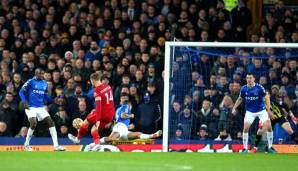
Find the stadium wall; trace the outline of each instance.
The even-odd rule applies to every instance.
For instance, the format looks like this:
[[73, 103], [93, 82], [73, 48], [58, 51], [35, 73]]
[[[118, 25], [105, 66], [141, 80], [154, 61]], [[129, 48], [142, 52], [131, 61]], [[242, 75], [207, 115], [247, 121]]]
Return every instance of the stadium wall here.
[[[237, 141], [226, 142], [210, 141], [205, 142], [201, 141], [194, 141], [189, 144], [184, 144], [183, 141], [175, 144], [171, 144], [169, 151], [176, 152], [193, 152], [216, 153], [237, 153], [243, 149], [242, 144]], [[161, 141], [157, 141], [156, 144], [144, 145], [127, 144], [115, 145], [102, 145], [103, 147], [101, 151], [124, 152], [162, 152], [162, 146]], [[24, 138], [0, 138], [0, 151], [24, 151], [23, 146]], [[51, 138], [34, 138], [31, 143], [34, 151], [53, 151], [52, 142]], [[298, 153], [298, 145], [284, 144], [278, 144], [273, 147], [280, 153]], [[67, 151], [86, 151], [85, 145], [72, 145], [67, 138], [60, 138], [59, 140], [60, 144], [63, 144]], [[82, 140], [82, 144], [88, 144], [92, 142], [92, 138], [85, 138]]]

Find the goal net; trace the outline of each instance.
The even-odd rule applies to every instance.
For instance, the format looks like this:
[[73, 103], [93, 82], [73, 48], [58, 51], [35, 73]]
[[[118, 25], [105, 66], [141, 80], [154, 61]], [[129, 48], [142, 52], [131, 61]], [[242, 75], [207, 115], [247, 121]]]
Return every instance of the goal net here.
[[[211, 143], [216, 139], [224, 143], [228, 141], [233, 142], [237, 141], [241, 144], [244, 114], [245, 110], [244, 105], [240, 106], [236, 115], [231, 114], [231, 107], [238, 97], [241, 85], [246, 84], [245, 77], [246, 73], [253, 73], [257, 82], [265, 87], [270, 93], [273, 87], [277, 88], [279, 92], [293, 102], [297, 98], [295, 94], [295, 88], [298, 76], [297, 71], [298, 44], [284, 43], [237, 43], [215, 42], [166, 42], [165, 49], [165, 76], [163, 126], [163, 152], [173, 150], [176, 144], [182, 144], [186, 146], [179, 146], [187, 149], [190, 144]], [[256, 128], [252, 127], [251, 131], [255, 132]]]

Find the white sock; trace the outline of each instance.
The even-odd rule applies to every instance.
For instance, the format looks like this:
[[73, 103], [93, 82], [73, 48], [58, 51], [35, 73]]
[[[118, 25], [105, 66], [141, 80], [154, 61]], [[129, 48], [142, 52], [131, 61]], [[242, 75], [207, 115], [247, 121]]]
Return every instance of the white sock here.
[[102, 137], [100, 140], [100, 144], [106, 143], [105, 142], [105, 137]]
[[30, 128], [29, 127], [26, 138], [24, 145], [27, 146], [29, 146], [30, 141], [34, 132], [34, 130]]
[[140, 139], [149, 139], [151, 136], [152, 135], [146, 134], [141, 134], [140, 137]]
[[57, 132], [55, 127], [50, 127], [49, 129], [52, 139], [54, 147], [57, 147], [58, 145]]
[[271, 148], [273, 143], [273, 132], [267, 132], [268, 148]]
[[244, 133], [243, 131], [243, 145], [245, 149], [248, 149], [248, 133]]

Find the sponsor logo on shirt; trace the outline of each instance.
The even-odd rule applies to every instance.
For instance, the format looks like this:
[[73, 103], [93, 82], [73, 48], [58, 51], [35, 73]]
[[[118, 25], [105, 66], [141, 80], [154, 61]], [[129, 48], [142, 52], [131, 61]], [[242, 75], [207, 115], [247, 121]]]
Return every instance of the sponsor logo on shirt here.
[[260, 98], [258, 96], [254, 97], [255, 96], [249, 97], [246, 96], [245, 99], [248, 100], [258, 100]]
[[33, 90], [32, 92], [36, 94], [44, 95], [45, 93], [45, 91], [41, 90]]

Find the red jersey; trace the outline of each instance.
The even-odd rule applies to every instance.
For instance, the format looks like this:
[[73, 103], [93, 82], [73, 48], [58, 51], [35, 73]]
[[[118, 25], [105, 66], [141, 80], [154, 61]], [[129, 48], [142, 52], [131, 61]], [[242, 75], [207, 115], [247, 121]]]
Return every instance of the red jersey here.
[[95, 88], [94, 94], [94, 98], [96, 103], [95, 113], [96, 111], [96, 121], [108, 120], [112, 120], [115, 114], [115, 111], [113, 97], [112, 88], [107, 84], [103, 84]]

